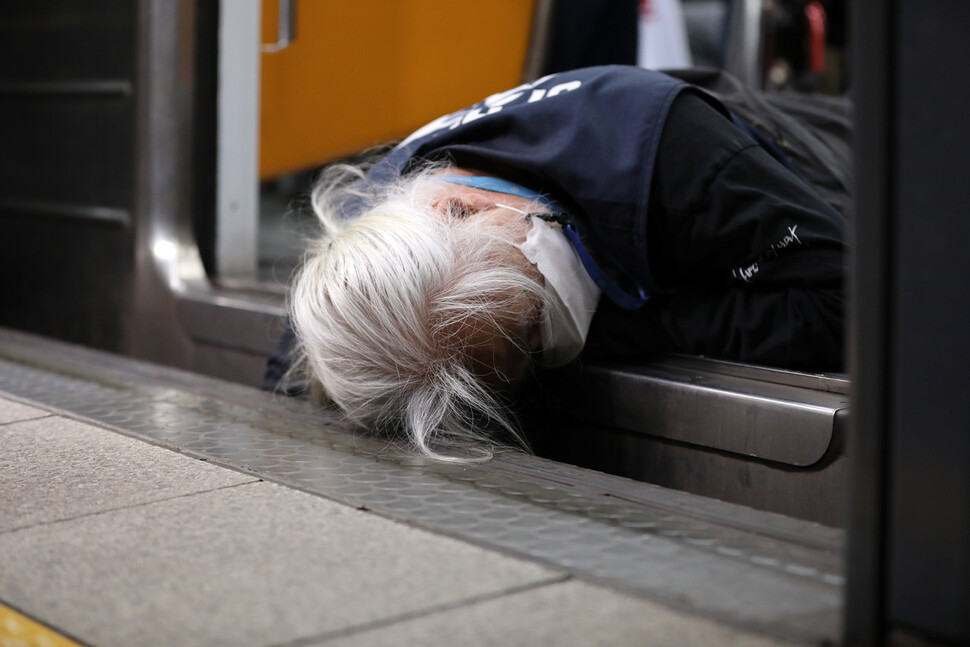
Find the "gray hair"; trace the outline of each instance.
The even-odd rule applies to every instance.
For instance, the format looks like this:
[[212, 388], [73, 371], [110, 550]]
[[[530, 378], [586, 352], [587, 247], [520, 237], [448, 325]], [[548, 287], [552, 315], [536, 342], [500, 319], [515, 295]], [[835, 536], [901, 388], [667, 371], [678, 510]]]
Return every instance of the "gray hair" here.
[[[524, 272], [509, 234], [497, 226], [441, 217], [429, 204], [448, 187], [430, 177], [435, 167], [410, 175], [382, 187], [360, 189], [365, 178], [358, 168], [340, 167], [330, 171], [313, 191], [312, 204], [324, 231], [311, 245], [290, 294], [290, 312], [304, 366], [326, 395], [349, 419], [378, 431], [403, 431], [419, 453], [441, 460], [470, 460], [453, 455], [471, 449], [487, 458], [496, 441], [488, 426], [504, 431], [515, 445], [527, 446], [509, 410], [508, 397], [493, 385], [510, 377], [494, 373], [487, 379], [474, 361], [470, 338], [499, 339], [515, 346], [515, 352], [528, 354], [523, 342], [510, 331], [525, 328], [523, 300], [539, 305], [545, 294], [541, 279]], [[359, 217], [346, 218], [341, 215], [351, 203], [365, 199], [368, 203]]]

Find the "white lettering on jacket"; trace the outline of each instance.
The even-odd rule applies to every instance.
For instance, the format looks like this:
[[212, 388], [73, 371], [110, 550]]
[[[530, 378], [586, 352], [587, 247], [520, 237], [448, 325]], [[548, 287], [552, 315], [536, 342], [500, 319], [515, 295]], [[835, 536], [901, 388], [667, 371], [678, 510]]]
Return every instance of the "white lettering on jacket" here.
[[419, 139], [425, 138], [438, 131], [446, 129], [454, 129], [461, 125], [498, 113], [506, 106], [523, 98], [526, 92], [531, 91], [525, 103], [535, 103], [579, 88], [583, 85], [580, 80], [575, 80], [557, 84], [547, 91], [535, 87], [548, 81], [557, 75], [552, 74], [503, 92], [494, 94], [485, 99], [479, 106], [459, 111], [436, 119], [415, 131], [398, 144], [396, 148], [401, 148]]
[[798, 225], [789, 225], [787, 228], [787, 233], [778, 240], [770, 245], [768, 249], [752, 264], [732, 269], [732, 276], [747, 283], [751, 282], [760, 269], [760, 265], [769, 259], [778, 257], [779, 251], [794, 245], [800, 246], [803, 244], [796, 232]]

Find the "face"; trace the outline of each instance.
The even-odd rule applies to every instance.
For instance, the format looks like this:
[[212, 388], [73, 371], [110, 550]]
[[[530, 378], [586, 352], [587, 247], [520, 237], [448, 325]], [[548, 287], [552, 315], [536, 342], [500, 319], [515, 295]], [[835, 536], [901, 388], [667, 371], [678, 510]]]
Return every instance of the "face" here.
[[[542, 350], [542, 342], [539, 324], [540, 306], [527, 297], [513, 303], [516, 311], [509, 312], [505, 322], [498, 318], [508, 336], [500, 335], [486, 328], [471, 328], [467, 340], [472, 369], [487, 385], [500, 390], [514, 389], [530, 371], [531, 357], [519, 349], [525, 349], [534, 355]], [[531, 227], [525, 215], [536, 210], [534, 203], [526, 198], [443, 182], [442, 194], [431, 202], [431, 207], [445, 219], [475, 220], [484, 224], [501, 227], [507, 231], [511, 239], [520, 243], [524, 241]], [[509, 248], [513, 261], [536, 279], [542, 281], [541, 274], [517, 248]], [[462, 169], [446, 169], [447, 174], [473, 175]]]

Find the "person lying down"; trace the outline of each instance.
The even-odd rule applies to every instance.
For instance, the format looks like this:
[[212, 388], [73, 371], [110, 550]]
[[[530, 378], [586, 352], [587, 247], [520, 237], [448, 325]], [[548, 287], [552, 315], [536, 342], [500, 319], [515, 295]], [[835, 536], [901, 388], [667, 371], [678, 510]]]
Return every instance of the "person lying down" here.
[[313, 191], [312, 203], [322, 227], [292, 285], [288, 306], [296, 349], [286, 354], [286, 341], [271, 363], [267, 381], [272, 388], [296, 356], [294, 371], [302, 370], [349, 419], [379, 432], [403, 433], [421, 454], [454, 461], [468, 446], [486, 448], [500, 435], [520, 439], [510, 405], [521, 385], [543, 370], [565, 366], [580, 359], [627, 359], [673, 351], [802, 370], [838, 370], [842, 361], [844, 217], [818, 195], [795, 166], [766, 139], [731, 115], [715, 97], [671, 76], [636, 68], [600, 67], [552, 75], [490, 97], [472, 107], [441, 118], [416, 131], [369, 168], [338, 166], [327, 170]]

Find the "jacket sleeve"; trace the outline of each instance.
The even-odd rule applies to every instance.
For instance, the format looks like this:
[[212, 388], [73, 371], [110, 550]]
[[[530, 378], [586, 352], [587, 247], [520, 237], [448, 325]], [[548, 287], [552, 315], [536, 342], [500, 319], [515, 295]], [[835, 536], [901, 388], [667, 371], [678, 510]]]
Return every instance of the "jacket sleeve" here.
[[620, 310], [611, 304], [604, 304], [594, 320], [591, 328], [585, 355], [587, 359], [631, 359], [659, 352], [682, 352], [723, 359], [808, 371], [840, 371], [843, 366], [843, 319], [844, 299], [841, 287], [772, 287], [756, 288], [691, 286], [675, 294], [654, 299], [642, 309], [633, 313]]
[[653, 351], [675, 351], [804, 370], [835, 370], [841, 367], [844, 300], [844, 220], [800, 178], [794, 175], [698, 98], [686, 94], [674, 104], [661, 141], [650, 199], [647, 240], [651, 268], [664, 290], [640, 310], [628, 313], [603, 300], [588, 338], [587, 357], [625, 358]]

